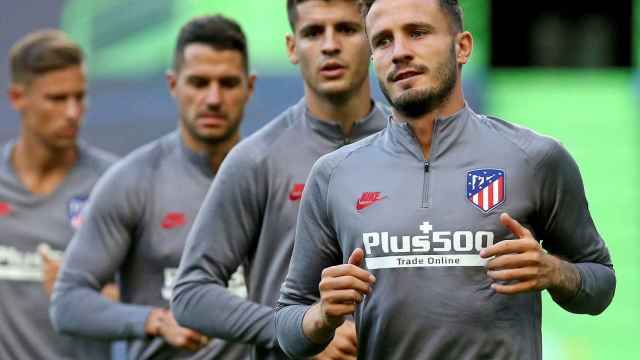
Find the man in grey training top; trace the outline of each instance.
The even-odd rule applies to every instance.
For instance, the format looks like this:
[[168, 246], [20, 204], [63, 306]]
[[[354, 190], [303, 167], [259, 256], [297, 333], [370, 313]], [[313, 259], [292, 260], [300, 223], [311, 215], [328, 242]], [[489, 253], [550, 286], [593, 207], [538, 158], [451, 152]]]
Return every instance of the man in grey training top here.
[[474, 113], [464, 102], [461, 83], [462, 65], [467, 63], [472, 49], [472, 36], [463, 30], [461, 10], [456, 0], [367, 0], [362, 8], [378, 79], [394, 111], [385, 131], [321, 158], [312, 169], [301, 206], [291, 264], [281, 292], [276, 318], [278, 341], [287, 354], [296, 357], [312, 355], [324, 348], [346, 316], [355, 313], [359, 344], [358, 359], [541, 359], [541, 291], [546, 289], [558, 305], [573, 313], [599, 314], [608, 306], [614, 294], [615, 276], [608, 251], [589, 214], [579, 170], [570, 155], [557, 141], [501, 120]]
[[[180, 117], [178, 130], [136, 150], [108, 171], [97, 185], [87, 209], [85, 223], [73, 239], [54, 290], [51, 308], [52, 319], [57, 331], [97, 339], [127, 339], [129, 359], [244, 359], [248, 356], [247, 345], [226, 343], [217, 339], [211, 340], [196, 331], [178, 325], [168, 307], [176, 271], [187, 235], [212, 180], [226, 155], [239, 139], [239, 127], [245, 106], [253, 92], [255, 77], [250, 74], [245, 35], [237, 22], [221, 16], [206, 16], [192, 19], [180, 29], [174, 55], [174, 66], [167, 76], [170, 90], [177, 103]], [[112, 303], [98, 296], [96, 290], [113, 275], [118, 273], [123, 303]], [[208, 309], [217, 316], [228, 316], [213, 309]]]
[[62, 32], [57, 30], [41, 30], [27, 35], [14, 45], [10, 52], [11, 82], [8, 93], [10, 104], [20, 115], [21, 122], [19, 138], [4, 145], [0, 157], [0, 332], [0, 359], [110, 359], [110, 344], [105, 342], [78, 341], [54, 333], [48, 316], [49, 296], [53, 282], [57, 274], [57, 264], [82, 219], [80, 212], [98, 178], [115, 161], [115, 157], [78, 141], [77, 136], [83, 120], [86, 104], [86, 78], [82, 50]]
[[[232, 151], [218, 173], [189, 237], [181, 264], [172, 304], [178, 322], [210, 336], [255, 344], [254, 359], [286, 359], [275, 338], [274, 309], [282, 282], [287, 271], [293, 244], [293, 231], [304, 184], [311, 166], [319, 157], [355, 140], [377, 132], [385, 125], [386, 119], [381, 107], [371, 100], [368, 73], [369, 54], [362, 20], [355, 0], [289, 0], [286, 4], [293, 33], [286, 38], [291, 63], [299, 65], [304, 82], [304, 98], [284, 112], [262, 129], [245, 140]], [[356, 344], [354, 322], [347, 322], [339, 331], [340, 335], [319, 358], [324, 359], [355, 359]], [[244, 265], [248, 288], [248, 300], [233, 296], [224, 287], [230, 275], [240, 264]], [[221, 318], [218, 313], [229, 314]]]

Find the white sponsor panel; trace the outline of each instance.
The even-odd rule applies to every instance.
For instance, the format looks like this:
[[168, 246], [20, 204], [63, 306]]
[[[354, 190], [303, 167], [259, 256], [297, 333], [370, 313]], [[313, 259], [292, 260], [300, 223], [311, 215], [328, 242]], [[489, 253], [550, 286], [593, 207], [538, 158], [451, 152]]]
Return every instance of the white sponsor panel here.
[[[235, 295], [245, 298], [247, 297], [246, 285], [242, 274], [243, 270], [242, 266], [240, 266], [237, 271], [233, 274], [229, 280], [228, 285], [229, 291]], [[163, 299], [170, 301], [172, 296], [172, 292], [175, 285], [178, 269], [176, 268], [164, 268], [164, 278], [163, 287], [161, 291]]]
[[228, 287], [229, 291], [235, 295], [243, 298], [247, 298], [247, 292], [245, 280], [243, 274], [243, 268], [241, 265], [236, 271], [230, 278], [228, 283]]
[[61, 251], [54, 250], [45, 244], [41, 244], [36, 252], [23, 252], [13, 247], [5, 246], [0, 246], [0, 280], [42, 282], [42, 261], [41, 256], [37, 251], [46, 251], [50, 258], [60, 261], [63, 255]]
[[170, 301], [172, 295], [172, 291], [175, 284], [177, 273], [178, 268], [164, 268], [164, 277], [163, 286], [161, 292], [163, 299]]
[[365, 259], [367, 268], [370, 269], [424, 267], [445, 267], [449, 266], [464, 267], [482, 267], [486, 265], [487, 260], [482, 258], [478, 255], [415, 255], [393, 256], [389, 256], [369, 258]]
[[0, 264], [0, 280], [21, 281], [42, 282], [42, 271], [41, 267], [24, 266], [8, 265]]
[[[433, 231], [433, 226], [425, 220], [418, 228], [420, 232], [419, 235], [392, 235], [388, 232], [371, 232], [361, 234], [366, 257], [366, 262], [369, 269], [404, 267], [449, 266], [485, 266], [486, 260], [480, 258], [478, 254], [482, 249], [492, 246], [494, 242], [494, 232], [480, 231], [473, 232], [468, 230], [456, 231]], [[469, 252], [478, 252], [470, 255]]]

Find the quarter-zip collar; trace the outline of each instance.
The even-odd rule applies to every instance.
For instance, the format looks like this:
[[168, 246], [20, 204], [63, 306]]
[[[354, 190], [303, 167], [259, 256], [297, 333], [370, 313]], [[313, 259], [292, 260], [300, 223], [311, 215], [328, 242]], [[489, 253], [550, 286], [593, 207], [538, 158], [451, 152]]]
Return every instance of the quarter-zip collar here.
[[311, 115], [304, 97], [294, 107], [294, 118], [303, 118], [303, 126], [307, 128], [321, 137], [339, 145], [343, 145], [364, 137], [373, 133], [380, 129], [386, 118], [386, 114], [378, 103], [372, 102], [373, 105], [371, 111], [363, 118], [355, 122], [352, 128], [351, 135], [347, 138], [343, 132], [342, 127], [339, 121], [329, 121], [321, 120]]
[[177, 142], [181, 153], [188, 162], [197, 171], [207, 178], [212, 179], [215, 175], [211, 167], [210, 161], [207, 155], [200, 153], [194, 151], [187, 146], [180, 135], [179, 129], [178, 131], [173, 132], [170, 136], [172, 142]]
[[[474, 114], [465, 101], [464, 107], [450, 116], [437, 118], [434, 123], [429, 161], [433, 162], [443, 150], [449, 147], [461, 134], [467, 122]], [[425, 161], [421, 146], [407, 122], [397, 120], [391, 115], [388, 121], [386, 135], [391, 144], [399, 145], [405, 149], [418, 160]]]
[[90, 161], [87, 157], [88, 145], [80, 139], [76, 142], [77, 150], [77, 157], [75, 162], [68, 171], [61, 183], [49, 194], [41, 195], [34, 194], [26, 188], [16, 171], [11, 161], [11, 156], [18, 139], [12, 139], [3, 146], [0, 158], [0, 176], [6, 176], [8, 183], [3, 186], [16, 186], [13, 191], [22, 193], [27, 196], [29, 204], [33, 204], [44, 203], [54, 198], [66, 188], [68, 183], [72, 182], [73, 177], [80, 175], [77, 169], [84, 165], [85, 162]]

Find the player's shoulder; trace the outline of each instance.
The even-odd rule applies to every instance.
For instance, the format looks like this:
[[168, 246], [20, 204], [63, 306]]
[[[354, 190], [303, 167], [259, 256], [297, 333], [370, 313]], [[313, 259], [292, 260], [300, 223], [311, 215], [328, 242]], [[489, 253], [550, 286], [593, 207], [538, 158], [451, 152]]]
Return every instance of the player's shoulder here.
[[179, 140], [177, 132], [172, 132], [137, 148], [111, 166], [107, 172], [106, 177], [117, 178], [119, 183], [144, 184], [138, 180], [145, 177], [148, 181], [153, 175], [153, 172], [158, 169], [162, 161], [167, 158], [168, 153], [175, 150]]
[[498, 117], [487, 115], [479, 115], [474, 113], [473, 116], [488, 129], [514, 147], [515, 150], [523, 155], [532, 165], [536, 166], [547, 157], [554, 152], [564, 149], [558, 140], [550, 136], [542, 134], [532, 129], [526, 127]]
[[99, 175], [103, 173], [110, 167], [118, 161], [118, 156], [105, 150], [95, 146], [87, 144], [83, 142], [79, 144], [81, 158]]
[[272, 119], [264, 126], [244, 139], [230, 151], [229, 157], [235, 161], [239, 161], [257, 164], [261, 162], [272, 154], [272, 149], [285, 137], [292, 131], [297, 118], [304, 115], [304, 105], [303, 100], [289, 107]]
[[174, 151], [179, 144], [179, 135], [178, 131], [173, 131], [134, 150], [120, 161], [130, 167], [157, 168], [159, 163], [170, 153]]
[[317, 171], [323, 171], [332, 174], [336, 171], [339, 171], [345, 163], [355, 156], [362, 157], [373, 156], [377, 156], [376, 142], [382, 137], [382, 131], [370, 135], [355, 142], [344, 146], [334, 151], [320, 157], [314, 165], [317, 169]]

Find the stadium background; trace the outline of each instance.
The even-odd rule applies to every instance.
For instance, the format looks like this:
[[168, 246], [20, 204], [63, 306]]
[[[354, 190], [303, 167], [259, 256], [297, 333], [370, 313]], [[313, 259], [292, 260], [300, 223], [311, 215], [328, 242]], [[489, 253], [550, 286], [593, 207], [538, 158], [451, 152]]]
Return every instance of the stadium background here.
[[[638, 359], [640, 354], [636, 338], [640, 330], [640, 252], [637, 247], [640, 230], [640, 141], [640, 1], [617, 0], [614, 5], [587, 6], [581, 1], [563, 1], [562, 10], [555, 1], [542, 1], [527, 5], [520, 2], [481, 0], [462, 0], [467, 28], [474, 33], [475, 47], [471, 62], [464, 70], [465, 92], [470, 104], [476, 111], [501, 117], [553, 136], [562, 141], [579, 163], [583, 175], [592, 214], [612, 253], [618, 280], [616, 295], [612, 305], [600, 317], [578, 316], [564, 312], [545, 295], [543, 311], [544, 359]], [[284, 0], [46, 0], [2, 0], [3, 11], [0, 17], [0, 85], [8, 85], [8, 51], [12, 43], [27, 32], [44, 27], [62, 27], [87, 50], [90, 75], [90, 103], [82, 138], [120, 155], [175, 128], [176, 120], [175, 106], [166, 89], [163, 74], [170, 63], [178, 27], [194, 15], [218, 12], [238, 19], [249, 37], [252, 69], [258, 76], [256, 92], [248, 107], [242, 129], [245, 137], [302, 96], [302, 83], [296, 68], [289, 64], [285, 55], [284, 34], [289, 31]], [[17, 135], [19, 119], [3, 96], [0, 100], [0, 143]], [[382, 99], [375, 83], [375, 97]]]

